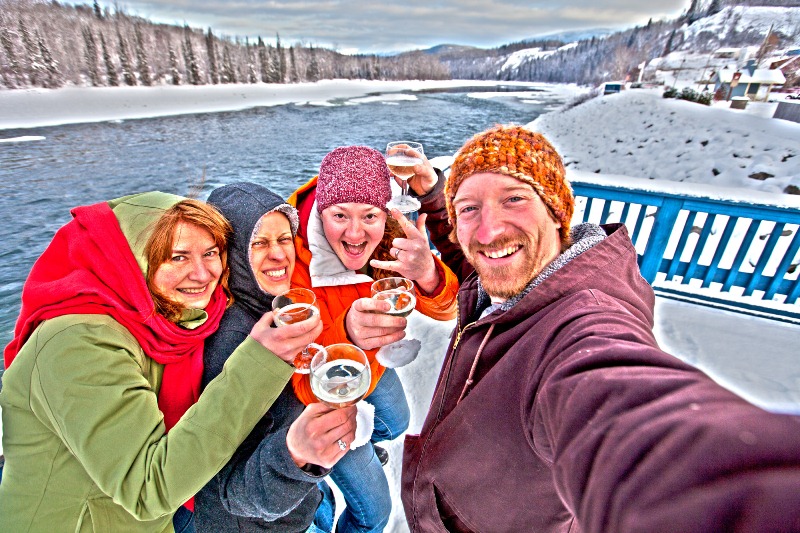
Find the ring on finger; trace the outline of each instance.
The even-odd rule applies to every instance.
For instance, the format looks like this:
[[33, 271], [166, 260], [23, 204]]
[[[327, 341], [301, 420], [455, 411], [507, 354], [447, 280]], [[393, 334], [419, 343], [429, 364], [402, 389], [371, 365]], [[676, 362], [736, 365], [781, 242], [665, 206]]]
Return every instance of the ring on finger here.
[[344, 440], [340, 439], [337, 440], [337, 445], [339, 446], [340, 450], [345, 451], [347, 448], [347, 444]]

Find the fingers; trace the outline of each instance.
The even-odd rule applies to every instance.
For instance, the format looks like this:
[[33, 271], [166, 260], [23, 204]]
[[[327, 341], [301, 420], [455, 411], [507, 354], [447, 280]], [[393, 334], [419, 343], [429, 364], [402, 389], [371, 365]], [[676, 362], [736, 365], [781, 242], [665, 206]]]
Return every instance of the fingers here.
[[[408, 238], [414, 238], [420, 236], [420, 229], [401, 212], [396, 209], [390, 209], [390, 213], [400, 225], [402, 229]], [[424, 224], [422, 227], [424, 231]]]
[[292, 362], [297, 354], [307, 345], [315, 340], [322, 332], [323, 327], [318, 313], [313, 314], [311, 318], [294, 324], [290, 324], [276, 328], [270, 327], [273, 322], [273, 312], [268, 312], [255, 324], [249, 335], [285, 362]]
[[[287, 434], [287, 446], [292, 457], [297, 465], [302, 467], [309, 463], [331, 468], [348, 451], [355, 436], [356, 426], [356, 410], [355, 406], [339, 409], [333, 409], [320, 403], [315, 403], [308, 406], [292, 424]], [[344, 446], [340, 445], [340, 440]]]
[[374, 349], [404, 338], [407, 324], [406, 318], [386, 314], [390, 309], [389, 302], [366, 298], [362, 298], [353, 303], [345, 321], [348, 337], [356, 345], [365, 350]]

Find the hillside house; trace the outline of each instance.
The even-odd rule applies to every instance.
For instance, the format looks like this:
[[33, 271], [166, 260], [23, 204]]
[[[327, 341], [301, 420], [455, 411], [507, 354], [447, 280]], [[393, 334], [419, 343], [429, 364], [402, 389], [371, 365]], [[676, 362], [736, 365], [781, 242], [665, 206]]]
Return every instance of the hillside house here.
[[770, 68], [755, 68], [755, 62], [750, 61], [746, 67], [739, 69], [727, 66], [717, 71], [712, 78], [715, 92], [722, 88], [725, 92], [727, 100], [733, 97], [747, 97], [755, 101], [766, 101], [772, 88], [777, 85], [781, 86], [787, 81], [781, 70]]

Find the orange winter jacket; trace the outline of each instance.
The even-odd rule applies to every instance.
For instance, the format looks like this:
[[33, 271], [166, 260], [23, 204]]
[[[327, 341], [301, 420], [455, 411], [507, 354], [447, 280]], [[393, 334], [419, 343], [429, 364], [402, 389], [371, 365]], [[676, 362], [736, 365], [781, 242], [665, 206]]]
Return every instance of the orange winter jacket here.
[[[291, 195], [287, 202], [298, 209], [300, 216], [300, 229], [295, 240], [296, 254], [296, 263], [292, 281], [292, 285], [312, 289], [316, 294], [323, 324], [323, 331], [316, 342], [325, 346], [336, 343], [352, 343], [347, 336], [345, 324], [346, 315], [352, 304], [357, 299], [371, 297], [371, 282], [316, 287], [312, 287], [309, 270], [312, 254], [309, 249], [307, 229], [309, 217], [315, 199], [317, 178], [316, 176]], [[435, 256], [436, 266], [439, 272], [441, 282], [432, 295], [426, 295], [417, 287], [417, 301], [415, 309], [429, 317], [439, 320], [450, 320], [456, 317], [456, 299], [459, 286], [456, 275]], [[293, 387], [298, 398], [307, 405], [318, 401], [312, 392], [308, 376], [304, 374], [294, 374], [292, 381]], [[371, 372], [371, 383], [368, 395], [373, 391], [385, 370], [374, 358], [378, 350], [365, 350], [368, 358]], [[384, 240], [389, 246], [379, 246], [373, 254], [372, 258], [387, 260], [391, 241], [395, 237], [387, 231], [384, 236]], [[381, 273], [371, 273], [379, 278], [386, 276]]]

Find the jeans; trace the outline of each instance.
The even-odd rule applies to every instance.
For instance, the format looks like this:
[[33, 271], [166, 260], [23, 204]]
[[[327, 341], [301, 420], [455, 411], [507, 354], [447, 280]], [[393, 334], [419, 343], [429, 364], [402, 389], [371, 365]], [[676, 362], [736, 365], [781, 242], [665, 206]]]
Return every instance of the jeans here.
[[331, 533], [333, 530], [333, 523], [335, 515], [335, 498], [331, 489], [326, 481], [319, 481], [318, 486], [323, 495], [323, 498], [318, 507], [315, 516], [314, 521], [306, 531], [306, 533]]
[[195, 533], [194, 513], [182, 505], [173, 516], [173, 526], [176, 533]]
[[375, 425], [371, 442], [347, 452], [332, 469], [330, 476], [344, 496], [346, 507], [340, 516], [337, 525], [337, 533], [355, 533], [382, 532], [388, 523], [392, 506], [388, 482], [382, 466], [374, 451], [373, 442], [393, 439], [401, 435], [408, 427], [410, 416], [409, 408], [402, 385], [394, 369], [386, 369], [377, 387], [365, 400], [375, 407]]

